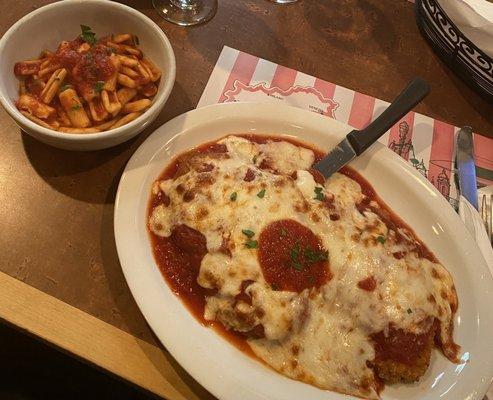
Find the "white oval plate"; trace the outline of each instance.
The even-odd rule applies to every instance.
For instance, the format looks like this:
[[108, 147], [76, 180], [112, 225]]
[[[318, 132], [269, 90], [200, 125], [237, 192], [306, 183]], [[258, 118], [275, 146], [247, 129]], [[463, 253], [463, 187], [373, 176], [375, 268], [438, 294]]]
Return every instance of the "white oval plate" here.
[[[211, 106], [188, 112], [163, 125], [144, 142], [129, 161], [120, 182], [115, 205], [115, 233], [117, 248], [123, 271], [136, 302], [157, 336], [179, 363], [201, 384], [220, 399], [319, 400], [349, 399], [348, 397], [286, 378], [245, 355], [212, 330], [201, 325], [170, 290], [154, 261], [146, 226], [146, 211], [152, 183], [175, 155], [200, 144], [233, 133], [273, 134], [297, 138], [323, 149], [331, 149], [351, 128], [332, 119], [299, 109], [273, 104], [231, 103]], [[490, 384], [493, 370], [493, 280], [475, 243], [452, 208], [429, 182], [407, 163], [384, 146], [378, 143], [350, 164], [370, 182], [384, 201], [411, 226], [453, 276], [459, 297], [459, 307], [455, 323], [455, 339], [462, 347], [460, 365], [452, 364], [437, 351], [433, 352], [431, 366], [423, 378], [416, 384], [387, 386], [382, 395], [383, 399], [481, 399]]]

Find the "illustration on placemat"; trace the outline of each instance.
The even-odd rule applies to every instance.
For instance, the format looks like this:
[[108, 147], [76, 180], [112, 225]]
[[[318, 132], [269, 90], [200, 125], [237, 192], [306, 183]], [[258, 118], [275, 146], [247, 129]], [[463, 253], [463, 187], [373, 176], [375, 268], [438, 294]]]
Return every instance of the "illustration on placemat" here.
[[453, 185], [450, 183], [454, 181], [455, 171], [453, 168], [447, 168], [443, 165], [448, 165], [452, 166], [453, 162], [450, 160], [430, 160], [430, 164], [441, 168], [441, 171], [436, 176], [431, 178], [430, 181], [438, 190], [448, 201], [454, 208], [458, 208], [459, 199], [453, 196], [451, 189]]
[[408, 123], [406, 121], [402, 121], [399, 125], [399, 138], [398, 143], [394, 140], [390, 143], [388, 147], [393, 151], [402, 157], [408, 160], [410, 151], [413, 147], [411, 139], [408, 139], [409, 127]]
[[435, 176], [429, 178], [429, 170], [427, 167], [424, 159], [419, 160], [416, 156], [412, 140], [409, 136], [410, 127], [406, 121], [402, 121], [399, 125], [399, 139], [397, 140], [393, 139], [388, 145], [389, 149], [390, 149], [403, 158], [408, 160], [413, 167], [425, 177], [429, 179], [430, 181], [449, 202], [452, 206], [456, 207], [458, 204], [458, 200], [451, 193], [451, 180], [450, 176], [454, 174], [453, 170], [444, 166], [452, 165], [452, 160], [430, 160], [428, 165], [434, 165], [441, 171]]
[[275, 86], [269, 87], [267, 83], [263, 82], [253, 85], [243, 83], [239, 79], [233, 82], [232, 88], [225, 90], [223, 94], [226, 102], [253, 102], [284, 101], [289, 105], [305, 109], [334, 118], [336, 118], [335, 112], [340, 105], [332, 99], [326, 97], [319, 91], [313, 87], [295, 85], [285, 89], [280, 88]]
[[443, 167], [441, 171], [438, 175], [435, 181], [435, 177], [431, 179], [431, 183], [438, 189], [441, 194], [448, 198], [449, 197], [450, 189], [450, 181], [446, 173], [445, 167], [444, 169]]
[[397, 142], [393, 140], [389, 143], [388, 147], [397, 154], [406, 159], [411, 163], [413, 167], [419, 171], [423, 176], [428, 177], [428, 169], [427, 169], [423, 159], [419, 160], [416, 157], [413, 144], [411, 139], [408, 139], [409, 131], [409, 125], [406, 121], [402, 121], [399, 125], [399, 139]]

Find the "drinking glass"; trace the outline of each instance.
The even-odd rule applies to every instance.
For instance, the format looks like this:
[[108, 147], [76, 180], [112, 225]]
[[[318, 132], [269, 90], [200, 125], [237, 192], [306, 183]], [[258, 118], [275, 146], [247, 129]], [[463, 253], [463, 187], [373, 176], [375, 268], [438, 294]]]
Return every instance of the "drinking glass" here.
[[199, 24], [210, 20], [215, 14], [217, 10], [217, 0], [152, 0], [153, 6], [162, 17], [168, 21], [181, 26], [187, 26]]

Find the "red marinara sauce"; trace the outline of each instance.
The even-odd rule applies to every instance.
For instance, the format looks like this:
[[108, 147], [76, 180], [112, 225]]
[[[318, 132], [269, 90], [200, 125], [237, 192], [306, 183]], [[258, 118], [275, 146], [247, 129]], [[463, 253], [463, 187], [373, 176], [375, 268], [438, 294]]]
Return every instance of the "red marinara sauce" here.
[[[308, 287], [319, 287], [332, 278], [329, 266], [320, 240], [312, 231], [295, 221], [287, 219], [273, 222], [260, 233], [258, 254], [259, 260], [265, 279], [277, 290], [289, 290], [300, 291]], [[244, 335], [226, 330], [219, 322], [212, 323], [203, 319], [206, 297], [214, 292], [201, 287], [197, 282], [201, 260], [207, 251], [205, 236], [192, 228], [182, 225], [175, 228], [169, 238], [160, 237], [149, 231], [155, 260], [171, 289], [184, 303], [198, 321], [205, 325], [211, 326], [238, 348], [248, 354], [254, 356]], [[214, 142], [210, 142], [177, 156], [160, 175], [159, 180], [172, 179], [188, 172], [192, 157], [199, 153], [207, 153], [217, 158], [227, 157], [227, 150], [225, 145]], [[403, 228], [412, 233], [411, 229], [391, 211], [378, 197], [369, 183], [355, 171], [345, 166], [340, 172], [359, 183], [366, 198], [364, 203], [358, 205], [361, 211], [370, 208], [370, 201], [376, 201], [379, 205], [386, 224], [393, 229]], [[256, 143], [265, 143], [269, 141], [287, 141], [314, 151], [316, 162], [323, 158], [324, 153], [307, 145], [288, 138], [272, 136], [260, 136], [249, 134], [239, 135]], [[169, 198], [161, 192], [157, 195], [152, 195], [149, 202], [148, 217], [151, 215], [153, 208], [161, 204], [169, 206]], [[433, 257], [432, 253], [420, 242], [416, 240], [416, 244], [426, 256]], [[379, 335], [373, 339], [380, 343], [383, 352], [387, 344]], [[280, 261], [276, 267], [274, 263], [277, 256]], [[407, 337], [402, 341], [407, 343]]]
[[434, 323], [427, 332], [420, 334], [415, 334], [409, 333], [391, 326], [386, 334], [382, 331], [371, 336], [375, 350], [375, 360], [377, 363], [381, 361], [392, 360], [410, 366], [414, 366], [419, 358], [427, 351], [431, 349], [435, 334], [439, 328], [438, 323]]
[[[203, 318], [204, 313], [206, 296], [214, 294], [214, 290], [207, 289], [200, 286], [197, 281], [201, 261], [207, 252], [205, 235], [185, 225], [176, 226], [169, 238], [160, 237], [149, 230], [155, 260], [172, 291], [180, 298], [198, 321], [213, 328], [241, 351], [255, 358], [253, 352], [246, 342], [246, 335], [226, 330], [221, 323], [207, 321]], [[189, 161], [196, 153], [207, 153], [216, 157], [223, 157], [227, 151], [226, 146], [214, 142], [205, 144], [178, 156], [160, 175], [159, 180], [176, 178], [189, 171]], [[157, 195], [152, 195], [148, 206], [148, 216], [150, 216], [153, 209], [161, 204], [167, 207], [170, 203], [170, 198], [160, 191]]]
[[97, 82], [107, 81], [115, 72], [115, 68], [109, 58], [113, 54], [113, 50], [109, 47], [101, 43], [97, 43], [89, 47], [86, 51], [78, 52], [78, 48], [85, 43], [81, 36], [72, 41], [62, 43], [58, 48], [53, 58], [52, 62], [60, 68], [66, 68], [68, 73], [68, 81], [83, 93], [87, 93], [95, 88]]
[[285, 219], [271, 223], [263, 229], [259, 236], [259, 245], [258, 258], [265, 280], [276, 290], [300, 292], [307, 288], [319, 287], [332, 278], [328, 262], [328, 253], [323, 247], [320, 239], [308, 228], [294, 220]]

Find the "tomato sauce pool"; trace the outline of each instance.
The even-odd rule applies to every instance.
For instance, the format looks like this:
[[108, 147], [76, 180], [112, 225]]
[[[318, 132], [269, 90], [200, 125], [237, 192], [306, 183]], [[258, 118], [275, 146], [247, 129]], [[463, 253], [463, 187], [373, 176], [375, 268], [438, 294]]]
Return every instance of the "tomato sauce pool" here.
[[74, 85], [84, 93], [92, 90], [98, 81], [106, 81], [115, 73], [115, 67], [110, 60], [113, 50], [109, 47], [101, 43], [98, 43], [90, 47], [85, 51], [79, 52], [78, 49], [85, 43], [83, 39], [79, 37], [72, 41], [64, 43], [58, 48], [53, 58], [53, 62], [59, 67], [65, 67], [69, 73], [68, 78], [69, 82]]
[[322, 246], [321, 240], [308, 228], [296, 221], [289, 219], [285, 219], [271, 223], [263, 229], [259, 237], [259, 245], [258, 258], [265, 280], [276, 290], [291, 291], [299, 293], [308, 288], [321, 286], [332, 277], [328, 263], [328, 253]]
[[[328, 261], [328, 255], [322, 246], [319, 238], [310, 230], [294, 220], [286, 219], [271, 223], [260, 233], [258, 257], [264, 277], [274, 290], [287, 290], [299, 292], [309, 287], [319, 287], [332, 278]], [[169, 238], [159, 237], [149, 230], [155, 260], [172, 291], [180, 298], [198, 321], [213, 328], [238, 348], [247, 354], [256, 358], [246, 341], [247, 336], [227, 330], [220, 323], [207, 321], [203, 318], [206, 296], [215, 294], [213, 290], [203, 288], [197, 282], [201, 261], [207, 252], [205, 235], [185, 225], [176, 226]], [[363, 211], [370, 207], [371, 200], [378, 202], [381, 208], [379, 214], [384, 222], [395, 229], [402, 227], [412, 232], [410, 228], [388, 209], [375, 193], [370, 184], [353, 169], [346, 167], [339, 171], [360, 184], [362, 191], [367, 197], [366, 201], [358, 206]], [[160, 176], [158, 180], [173, 179], [188, 172], [187, 160], [197, 153], [210, 153], [219, 158], [223, 156], [227, 150], [225, 145], [212, 142], [200, 146], [175, 158]], [[259, 136], [248, 134], [240, 136], [258, 143], [264, 143], [268, 141], [287, 141], [314, 151], [316, 160], [323, 158], [324, 153], [307, 145], [288, 138], [272, 136]], [[169, 206], [169, 198], [161, 192], [151, 196], [148, 209], [148, 219], [155, 207], [161, 204]], [[435, 260], [433, 254], [420, 242], [416, 240], [416, 250], [423, 256]], [[282, 274], [273, 264], [276, 258], [285, 264], [295, 268], [288, 268], [289, 274]], [[277, 245], [282, 237], [282, 246]]]

